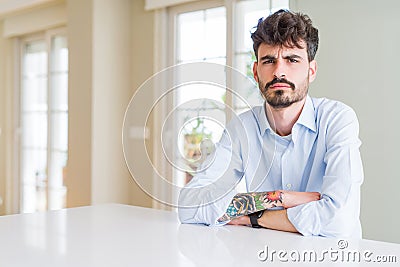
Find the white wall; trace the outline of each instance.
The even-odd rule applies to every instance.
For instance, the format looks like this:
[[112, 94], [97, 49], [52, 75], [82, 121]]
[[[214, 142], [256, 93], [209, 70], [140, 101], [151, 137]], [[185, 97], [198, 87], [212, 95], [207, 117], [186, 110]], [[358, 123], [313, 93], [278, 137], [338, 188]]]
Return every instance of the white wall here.
[[[144, 11], [145, 0], [136, 0], [132, 2], [132, 43], [131, 52], [132, 71], [131, 75], [132, 81], [132, 95], [140, 86], [144, 82], [154, 74], [154, 63], [153, 47], [154, 39], [154, 11]], [[137, 186], [133, 186], [131, 193], [131, 203], [134, 205], [138, 205], [148, 207], [152, 207], [152, 199]], [[137, 167], [145, 168], [147, 161], [147, 157], [140, 155], [135, 155], [134, 159]], [[151, 158], [152, 146], [151, 141], [147, 148]], [[152, 178], [152, 172], [149, 172], [146, 178], [150, 181]], [[143, 141], [134, 141], [138, 146], [143, 146]], [[152, 92], [148, 92], [149, 100], [150, 102], [153, 97]], [[154, 129], [150, 129], [150, 133], [151, 135]], [[142, 171], [148, 172], [147, 168]]]
[[128, 171], [123, 157], [121, 136], [123, 119], [126, 107], [131, 96], [131, 56], [132, 51], [131, 42], [131, 0], [126, 0], [94, 0], [93, 5], [93, 72], [92, 111], [93, 115], [92, 122], [92, 204], [108, 202], [130, 203], [130, 184], [133, 183]]
[[363, 142], [361, 149], [365, 174], [365, 179], [362, 189], [362, 199], [361, 216], [364, 238], [400, 243], [400, 232], [397, 227], [400, 223], [400, 216], [398, 205], [400, 198], [400, 174], [397, 168], [398, 157], [397, 153], [400, 149], [400, 141], [397, 136], [400, 129], [400, 118], [396, 109], [400, 96], [399, 69], [400, 55], [397, 50], [400, 42], [400, 17], [397, 12], [400, 8], [400, 2], [396, 0], [377, 1], [373, 0], [291, 0], [290, 5], [292, 10], [302, 11], [310, 16], [319, 29], [320, 33], [320, 47], [317, 54], [318, 70], [317, 80], [311, 85], [310, 93], [314, 96], [325, 96], [329, 98], [340, 100], [353, 107], [358, 115], [360, 126], [360, 136]]
[[69, 152], [67, 181], [68, 193], [68, 207], [109, 202], [123, 203], [151, 207], [151, 200], [135, 183], [129, 173], [123, 157], [122, 146], [122, 125], [125, 110], [130, 99], [137, 87], [152, 74], [153, 67], [152, 50], [153, 12], [144, 12], [144, 1], [118, 0], [111, 1], [107, 0], [68, 0], [68, 29], [70, 62], [69, 85]]
[[[5, 100], [6, 96], [4, 73], [5, 75], [4, 63], [0, 65], [0, 215], [4, 214], [5, 210], [5, 206], [3, 204], [5, 197], [6, 178], [5, 165], [5, 134], [4, 134], [6, 123], [5, 125], [6, 115], [6, 104]], [[5, 40], [2, 38], [0, 38], [0, 62], [4, 62], [5, 56], [5, 49], [4, 44]], [[2, 34], [3, 22], [0, 22], [0, 37]]]
[[67, 3], [67, 12], [68, 16], [67, 20], [69, 55], [69, 100], [68, 153], [67, 176], [66, 180], [67, 192], [67, 206], [72, 207], [86, 205], [90, 205], [92, 193], [91, 189], [92, 169], [91, 151], [92, 149], [92, 86], [92, 27], [93, 14], [92, 13], [92, 1], [69, 0]]

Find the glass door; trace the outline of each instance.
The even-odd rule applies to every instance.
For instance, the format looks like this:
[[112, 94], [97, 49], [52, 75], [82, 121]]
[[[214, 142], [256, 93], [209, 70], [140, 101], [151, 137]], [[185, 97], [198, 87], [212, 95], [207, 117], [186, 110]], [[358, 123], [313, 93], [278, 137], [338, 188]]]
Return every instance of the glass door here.
[[[260, 19], [281, 8], [288, 9], [288, 0], [267, 1], [263, 0], [233, 0], [231, 1], [201, 1], [176, 7], [169, 10], [171, 32], [173, 36], [170, 42], [170, 56], [169, 61], [171, 65], [194, 62], [209, 62], [224, 65], [228, 65], [254, 81], [252, 69], [255, 58], [252, 46], [251, 34]], [[263, 101], [255, 82], [250, 86], [239, 88], [234, 94], [229, 91], [229, 80], [233, 77], [220, 77], [222, 86], [200, 83], [187, 84], [174, 89], [174, 118], [178, 127], [174, 129], [174, 136], [178, 136], [178, 145], [177, 158], [185, 158], [186, 165], [182, 168], [173, 168], [172, 175], [174, 184], [181, 187], [190, 181], [207, 155], [212, 152], [213, 146], [220, 138], [226, 123], [232, 116], [231, 112], [238, 114], [249, 109], [249, 106], [262, 105]], [[243, 180], [237, 187], [238, 192], [247, 191]], [[182, 74], [177, 73], [175, 78], [179, 79]], [[210, 118], [219, 118], [219, 123]], [[172, 197], [177, 200], [177, 195]]]
[[65, 176], [64, 170], [67, 162], [68, 138], [68, 58], [67, 39], [64, 33], [49, 32], [41, 36], [23, 39], [21, 43], [21, 78], [20, 101], [20, 162], [19, 166], [20, 180], [20, 212], [26, 213], [51, 209], [60, 209], [65, 207], [66, 191], [63, 180]]
[[[215, 85], [202, 83], [194, 83], [179, 87], [175, 91], [174, 107], [176, 107], [175, 114], [176, 124], [182, 127], [175, 129], [175, 136], [178, 136], [179, 148], [179, 154], [182, 155], [186, 163], [183, 169], [174, 169], [174, 183], [181, 186], [189, 182], [206, 156], [201, 152], [201, 144], [206, 144], [206, 140], [212, 141], [208, 143], [211, 144], [217, 142], [222, 134], [223, 128], [209, 117], [225, 117], [225, 111], [218, 103], [224, 104], [226, 99], [226, 89]], [[179, 64], [193, 62], [210, 62], [226, 65], [226, 7], [220, 6], [176, 14], [177, 31], [176, 34], [176, 54], [175, 63]], [[204, 149], [207, 155], [212, 152], [212, 147]], [[183, 74], [177, 73], [177, 79]], [[209, 116], [211, 112], [214, 116]], [[225, 77], [221, 77], [223, 81]]]

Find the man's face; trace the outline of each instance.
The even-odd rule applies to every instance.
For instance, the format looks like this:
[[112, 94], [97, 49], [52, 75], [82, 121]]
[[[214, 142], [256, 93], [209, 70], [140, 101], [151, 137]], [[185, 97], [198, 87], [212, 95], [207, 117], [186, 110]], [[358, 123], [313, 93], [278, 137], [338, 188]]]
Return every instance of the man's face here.
[[274, 108], [285, 108], [296, 102], [303, 100], [306, 96], [308, 91], [309, 83], [315, 79], [316, 69], [316, 64], [315, 60], [309, 62], [305, 43], [299, 43], [303, 48], [292, 47], [294, 48], [275, 46], [271, 46], [263, 43], [259, 46], [258, 53], [258, 61], [254, 63], [253, 70], [255, 80], [258, 82], [261, 93], [266, 100], [268, 104]]

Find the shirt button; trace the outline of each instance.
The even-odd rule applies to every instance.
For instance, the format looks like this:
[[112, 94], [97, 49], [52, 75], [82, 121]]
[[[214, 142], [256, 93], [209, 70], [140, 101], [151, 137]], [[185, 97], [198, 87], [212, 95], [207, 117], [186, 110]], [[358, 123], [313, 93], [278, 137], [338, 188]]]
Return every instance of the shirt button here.
[[286, 186], [287, 189], [291, 189], [292, 185], [291, 183], [288, 183]]

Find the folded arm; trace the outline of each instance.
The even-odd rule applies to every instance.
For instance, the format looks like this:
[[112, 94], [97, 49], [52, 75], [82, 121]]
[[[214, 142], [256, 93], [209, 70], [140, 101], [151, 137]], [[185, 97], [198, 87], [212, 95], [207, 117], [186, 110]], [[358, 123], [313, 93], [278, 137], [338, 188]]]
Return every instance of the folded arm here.
[[[290, 191], [279, 190], [275, 191], [267, 192], [262, 192], [240, 193], [234, 196], [226, 211], [224, 215], [218, 219], [218, 222], [223, 222], [235, 219], [239, 217], [247, 215], [258, 211], [263, 210], [279, 207], [288, 208], [320, 199], [320, 194], [317, 192], [296, 192]], [[245, 218], [243, 222], [248, 222]], [[230, 224], [238, 224], [234, 222]]]
[[361, 225], [359, 220], [360, 200], [360, 187], [363, 180], [363, 171], [359, 148], [361, 143], [358, 137], [358, 122], [355, 113], [350, 109], [344, 109], [337, 113], [331, 112], [328, 114], [334, 118], [328, 118], [329, 123], [325, 123], [326, 127], [320, 130], [320, 140], [324, 140], [326, 149], [323, 160], [325, 165], [322, 178], [321, 191], [321, 200], [287, 209], [287, 217], [299, 232], [305, 236], [316, 235], [331, 237], [361, 237]]

